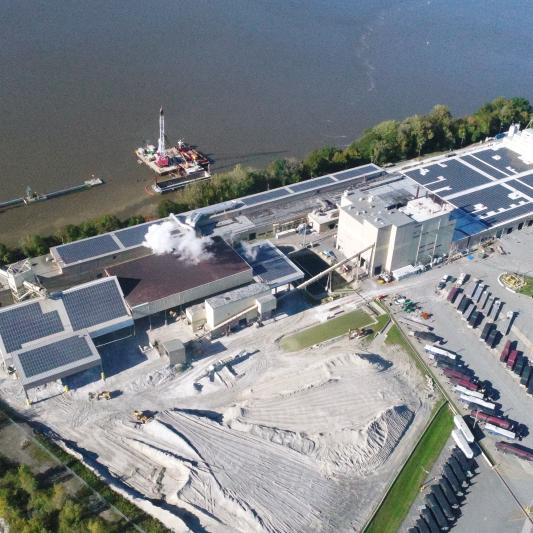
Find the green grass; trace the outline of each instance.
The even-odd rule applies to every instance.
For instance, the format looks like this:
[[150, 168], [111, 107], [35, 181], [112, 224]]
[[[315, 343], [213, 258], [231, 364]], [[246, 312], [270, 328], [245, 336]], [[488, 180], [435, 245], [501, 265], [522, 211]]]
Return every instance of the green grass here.
[[448, 439], [453, 426], [453, 416], [447, 405], [441, 402], [436, 407], [437, 413], [421, 438], [407, 462], [394, 482], [378, 510], [371, 521], [365, 529], [365, 533], [380, 533], [397, 531], [408, 513], [419, 491], [421, 485], [426, 476], [426, 471], [430, 470]]
[[390, 318], [388, 314], [384, 313], [385, 314], [379, 315], [376, 319], [376, 323], [371, 326], [373, 333], [365, 338], [366, 341], [369, 342], [371, 341], [381, 332], [388, 322]]
[[525, 279], [525, 283], [524, 287], [518, 293], [532, 297], [533, 297], [533, 277], [527, 277], [527, 276], [523, 279]]
[[281, 341], [281, 347], [286, 351], [297, 351], [313, 345], [339, 336], [347, 333], [349, 329], [360, 328], [373, 323], [373, 319], [366, 313], [358, 310], [343, 314], [336, 318], [329, 320], [324, 323], [306, 329], [298, 333], [285, 337]]

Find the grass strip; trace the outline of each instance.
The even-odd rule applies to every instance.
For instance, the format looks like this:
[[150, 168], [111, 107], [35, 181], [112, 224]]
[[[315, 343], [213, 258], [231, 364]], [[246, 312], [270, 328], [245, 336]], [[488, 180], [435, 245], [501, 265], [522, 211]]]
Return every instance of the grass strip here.
[[527, 277], [527, 275], [524, 279], [525, 281], [525, 285], [520, 289], [519, 293], [528, 296], [533, 297], [533, 277]]
[[440, 454], [450, 435], [453, 425], [453, 416], [446, 402], [444, 400], [435, 406], [436, 413], [407, 461], [389, 490], [376, 513], [365, 529], [363, 533], [374, 533], [393, 532], [398, 530], [409, 511], [419, 491], [421, 485], [426, 476], [426, 471], [429, 471]]
[[363, 311], [359, 310], [355, 310], [315, 326], [311, 327], [292, 335], [285, 337], [281, 340], [281, 347], [286, 351], [297, 351], [339, 336], [345, 334], [351, 329], [360, 328], [373, 323], [374, 321], [372, 317]]

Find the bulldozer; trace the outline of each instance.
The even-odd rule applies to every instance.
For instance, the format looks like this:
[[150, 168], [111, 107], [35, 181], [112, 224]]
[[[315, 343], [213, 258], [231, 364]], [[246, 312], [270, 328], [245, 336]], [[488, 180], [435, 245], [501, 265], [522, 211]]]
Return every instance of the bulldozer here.
[[133, 412], [133, 416], [136, 420], [138, 422], [141, 424], [144, 424], [152, 420], [152, 417], [148, 416], [144, 411], [134, 410]]
[[110, 400], [112, 397], [111, 392], [109, 391], [102, 391], [97, 393], [93, 392], [89, 392], [89, 400], [103, 400], [101, 399]]

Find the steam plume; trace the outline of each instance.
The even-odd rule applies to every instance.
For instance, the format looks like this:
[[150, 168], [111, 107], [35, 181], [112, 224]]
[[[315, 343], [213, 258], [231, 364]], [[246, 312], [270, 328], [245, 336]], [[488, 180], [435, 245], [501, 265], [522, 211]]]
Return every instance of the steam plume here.
[[213, 256], [207, 249], [208, 245], [213, 241], [210, 237], [198, 237], [193, 229], [183, 227], [179, 227], [174, 223], [170, 221], [166, 221], [159, 224], [155, 224], [149, 227], [142, 244], [152, 250], [154, 254], [159, 255], [171, 253], [176, 255], [185, 262], [196, 264]]

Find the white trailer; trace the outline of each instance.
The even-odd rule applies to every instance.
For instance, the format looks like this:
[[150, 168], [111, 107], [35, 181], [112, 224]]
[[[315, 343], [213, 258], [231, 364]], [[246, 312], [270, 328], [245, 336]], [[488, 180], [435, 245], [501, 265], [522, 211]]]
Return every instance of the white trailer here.
[[447, 350], [432, 345], [426, 344], [424, 347], [425, 351], [429, 354], [433, 355], [439, 355], [447, 357], [453, 360], [457, 358], [456, 354]]
[[460, 385], [456, 385], [454, 388], [458, 393], [473, 396], [480, 399], [484, 399], [484, 394], [481, 392], [477, 391], [473, 391], [464, 387]]
[[470, 429], [461, 415], [455, 415], [454, 418], [454, 423], [458, 430], [459, 429], [464, 436], [467, 442], [471, 443], [475, 441], [474, 437]]
[[452, 432], [452, 437], [458, 446], [463, 452], [468, 459], [473, 459], [473, 452], [469, 444], [460, 430], [454, 429]]
[[511, 440], [513, 440], [516, 438], [516, 434], [512, 431], [504, 429], [487, 422], [484, 426], [484, 429], [489, 432], [495, 434], [499, 436], [503, 436]]
[[495, 404], [481, 399], [471, 395], [472, 394], [461, 394], [460, 399], [466, 402], [476, 404], [491, 410], [495, 410]]

